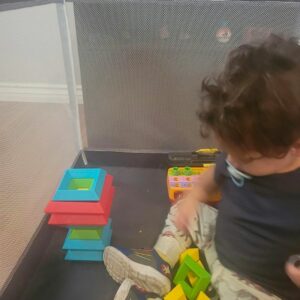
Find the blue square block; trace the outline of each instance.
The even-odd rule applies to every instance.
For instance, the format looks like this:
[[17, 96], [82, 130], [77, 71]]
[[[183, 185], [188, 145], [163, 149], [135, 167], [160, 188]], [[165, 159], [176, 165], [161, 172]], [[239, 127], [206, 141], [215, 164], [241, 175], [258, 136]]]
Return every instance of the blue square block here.
[[64, 259], [66, 260], [73, 261], [103, 261], [103, 251], [96, 251], [78, 250], [68, 250], [66, 255]]
[[109, 219], [108, 224], [104, 226], [102, 235], [100, 239], [98, 240], [78, 240], [70, 239], [71, 231], [71, 229], [69, 229], [67, 236], [64, 243], [63, 248], [65, 250], [96, 250], [94, 251], [104, 250], [104, 248], [110, 244], [112, 233], [111, 223], [112, 223], [111, 219]]
[[62, 179], [53, 198], [54, 201], [89, 201], [99, 201], [106, 175], [106, 171], [102, 169], [96, 168], [94, 169], [70, 169], [66, 170]]

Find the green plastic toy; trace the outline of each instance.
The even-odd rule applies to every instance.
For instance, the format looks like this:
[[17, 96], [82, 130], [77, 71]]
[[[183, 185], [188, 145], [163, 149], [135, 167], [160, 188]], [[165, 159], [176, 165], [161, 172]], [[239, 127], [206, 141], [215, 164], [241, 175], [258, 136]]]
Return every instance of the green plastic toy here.
[[[188, 255], [184, 259], [177, 272], [173, 281], [175, 285], [179, 284], [181, 285], [187, 298], [190, 300], [195, 300], [200, 292], [206, 290], [209, 284], [211, 279], [211, 275], [203, 268]], [[188, 273], [192, 272], [197, 279], [193, 285], [193, 286], [189, 285], [187, 282]]]
[[74, 240], [98, 240], [101, 238], [103, 230], [103, 227], [72, 227], [71, 230], [70, 239], [72, 240], [76, 239]]
[[183, 174], [183, 175], [188, 176], [194, 175], [193, 174], [191, 167], [186, 166], [184, 169]]
[[70, 190], [90, 190], [93, 184], [94, 180], [95, 179], [87, 178], [73, 178], [75, 179], [71, 179], [68, 188]]
[[180, 175], [180, 171], [178, 167], [174, 167], [172, 168], [170, 174], [171, 172], [171, 176], [179, 176]]

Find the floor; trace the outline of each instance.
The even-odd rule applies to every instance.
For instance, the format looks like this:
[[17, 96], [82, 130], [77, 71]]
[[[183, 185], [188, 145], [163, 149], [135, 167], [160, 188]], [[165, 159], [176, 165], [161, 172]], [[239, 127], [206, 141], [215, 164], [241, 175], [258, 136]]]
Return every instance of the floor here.
[[[113, 203], [111, 216], [113, 227], [112, 245], [117, 246], [138, 248], [143, 246], [148, 248], [153, 246], [161, 230], [170, 205], [168, 200], [165, 182], [166, 171], [161, 169], [123, 167], [104, 167], [108, 172], [114, 176], [114, 184], [116, 188], [116, 195]], [[110, 278], [105, 270], [103, 263], [67, 262], [63, 260], [65, 253], [61, 249], [66, 233], [66, 228], [55, 228], [38, 269], [25, 290], [23, 296], [20, 300], [80, 300], [84, 299], [95, 300], [112, 300], [117, 289], [118, 285]], [[96, 167], [95, 163], [86, 167]]]

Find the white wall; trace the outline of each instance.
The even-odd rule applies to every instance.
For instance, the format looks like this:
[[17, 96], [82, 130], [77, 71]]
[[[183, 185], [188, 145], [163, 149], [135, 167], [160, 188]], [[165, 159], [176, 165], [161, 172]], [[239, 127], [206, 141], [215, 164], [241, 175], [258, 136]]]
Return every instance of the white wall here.
[[[47, 5], [15, 10], [0, 12], [0, 35], [1, 39], [0, 46], [0, 101], [29, 101], [31, 97], [33, 102], [45, 101], [52, 102], [60, 102], [67, 99], [67, 94], [61, 42], [60, 37], [55, 4], [49, 4]], [[80, 84], [80, 74], [78, 64], [73, 6], [72, 3], [68, 3], [68, 13], [72, 35], [72, 39], [75, 41], [73, 49], [76, 63], [76, 73], [77, 83]], [[48, 91], [50, 96], [47, 99]]]

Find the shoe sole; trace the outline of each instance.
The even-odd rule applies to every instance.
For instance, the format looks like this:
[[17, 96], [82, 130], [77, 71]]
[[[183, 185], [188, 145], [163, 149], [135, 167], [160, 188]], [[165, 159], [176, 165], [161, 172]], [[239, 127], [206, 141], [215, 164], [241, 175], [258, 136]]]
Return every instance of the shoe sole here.
[[103, 255], [104, 263], [109, 274], [116, 282], [121, 283], [126, 279], [130, 279], [140, 288], [149, 292], [157, 294], [161, 296], [167, 294], [170, 290], [170, 283], [169, 279], [158, 271], [151, 267], [141, 264], [135, 262], [130, 259], [117, 249], [110, 246], [105, 248]]

